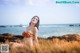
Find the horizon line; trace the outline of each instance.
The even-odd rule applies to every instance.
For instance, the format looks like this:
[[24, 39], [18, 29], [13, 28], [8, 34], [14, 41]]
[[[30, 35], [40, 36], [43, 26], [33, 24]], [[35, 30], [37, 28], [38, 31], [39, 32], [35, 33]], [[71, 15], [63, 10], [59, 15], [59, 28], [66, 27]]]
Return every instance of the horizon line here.
[[[52, 23], [55, 24], [80, 24], [80, 23]], [[30, 25], [28, 24], [2, 24], [5, 25]], [[45, 23], [46, 24], [39, 24], [42, 25], [49, 25]], [[2, 25], [1, 23], [0, 25]], [[51, 25], [51, 24], [50, 23], [50, 25]]]

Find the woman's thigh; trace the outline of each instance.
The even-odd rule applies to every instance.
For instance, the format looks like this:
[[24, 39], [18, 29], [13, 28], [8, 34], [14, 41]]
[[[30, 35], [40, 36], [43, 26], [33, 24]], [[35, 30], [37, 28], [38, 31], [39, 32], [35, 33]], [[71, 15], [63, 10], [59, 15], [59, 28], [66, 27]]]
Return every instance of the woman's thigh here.
[[31, 48], [32, 46], [33, 48], [33, 42], [32, 38], [25, 38], [24, 41], [25, 45]]

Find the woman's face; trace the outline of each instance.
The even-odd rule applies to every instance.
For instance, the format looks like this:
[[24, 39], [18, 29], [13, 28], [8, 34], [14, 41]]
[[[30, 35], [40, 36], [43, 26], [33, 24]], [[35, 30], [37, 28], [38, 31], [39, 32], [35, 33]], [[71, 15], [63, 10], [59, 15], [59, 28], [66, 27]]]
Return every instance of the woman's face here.
[[38, 22], [38, 18], [37, 17], [33, 17], [35, 18], [32, 18], [31, 23], [36, 24]]

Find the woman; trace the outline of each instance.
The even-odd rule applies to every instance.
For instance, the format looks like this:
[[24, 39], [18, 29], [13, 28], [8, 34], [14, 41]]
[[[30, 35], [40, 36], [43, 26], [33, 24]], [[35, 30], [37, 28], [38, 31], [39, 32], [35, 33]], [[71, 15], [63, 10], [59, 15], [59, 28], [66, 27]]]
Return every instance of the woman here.
[[30, 25], [28, 26], [26, 31], [24, 33], [23, 31], [24, 40], [23, 38], [24, 43], [30, 47], [31, 48], [33, 48], [35, 45], [35, 47], [39, 47], [37, 35], [38, 35], [38, 31], [39, 27], [38, 29], [39, 25], [39, 17], [38, 16], [34, 16], [31, 20], [32, 21], [28, 24]]
[[24, 36], [23, 41], [23, 43], [14, 43], [13, 45], [14, 49], [16, 47], [20, 47], [18, 46], [23, 47], [25, 46], [31, 49], [33, 49], [35, 47], [37, 49], [39, 49], [39, 45], [37, 35], [38, 37], [38, 32], [39, 28], [37, 27], [39, 27], [39, 23], [40, 21], [38, 16], [34, 16], [31, 20], [31, 22], [30, 22], [28, 27], [27, 27], [26, 31], [21, 34]]

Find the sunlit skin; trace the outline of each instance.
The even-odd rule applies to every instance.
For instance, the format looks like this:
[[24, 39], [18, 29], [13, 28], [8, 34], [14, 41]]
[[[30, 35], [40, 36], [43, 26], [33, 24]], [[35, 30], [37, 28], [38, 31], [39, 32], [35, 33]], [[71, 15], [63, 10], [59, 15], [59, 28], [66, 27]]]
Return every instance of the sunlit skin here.
[[31, 37], [27, 37], [29, 38], [25, 37], [23, 38], [23, 42], [18, 43], [14, 43], [13, 46], [13, 48], [20, 47], [24, 47], [25, 46], [30, 48], [31, 49], [35, 48], [39, 49], [39, 45], [37, 35], [38, 37], [38, 28], [34, 26], [37, 24], [38, 20], [38, 18], [37, 17], [33, 17], [30, 22], [30, 25], [27, 27], [25, 32], [28, 32], [34, 35]]
[[[36, 44], [38, 43], [37, 35], [38, 36], [38, 29], [35, 26], [36, 23], [38, 22], [38, 18], [37, 17], [31, 19], [31, 25], [28, 26], [26, 32], [29, 32], [34, 35], [33, 37], [30, 37], [32, 40], [29, 40], [31, 42], [29, 43], [30, 47], [33, 47], [33, 44], [34, 44], [34, 46], [36, 46]], [[25, 39], [27, 39], [26, 37], [24, 37], [24, 41], [27, 42], [27, 40], [25, 40]], [[33, 39], [34, 39], [34, 42]], [[28, 38], [29, 39], [29, 38]], [[38, 46], [38, 45], [37, 46]]]

